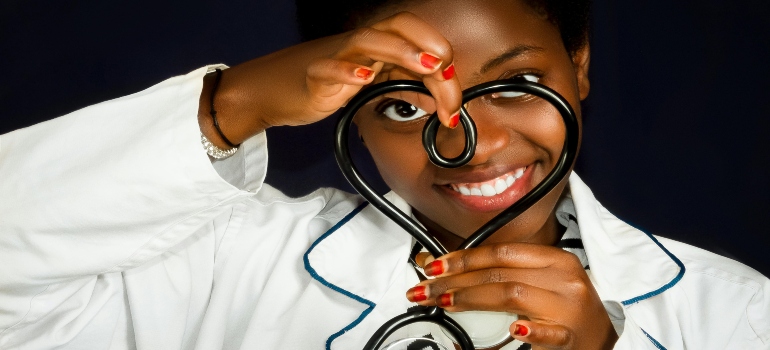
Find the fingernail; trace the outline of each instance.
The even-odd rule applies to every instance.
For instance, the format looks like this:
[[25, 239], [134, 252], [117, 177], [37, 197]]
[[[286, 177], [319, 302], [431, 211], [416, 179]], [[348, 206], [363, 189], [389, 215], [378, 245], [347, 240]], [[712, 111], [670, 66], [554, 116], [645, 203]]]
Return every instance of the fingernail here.
[[514, 335], [523, 337], [528, 335], [529, 334], [529, 330], [528, 327], [518, 324], [516, 324], [514, 331]]
[[426, 290], [426, 286], [419, 286], [411, 288], [407, 292], [407, 298], [412, 302], [419, 302], [427, 300]]
[[357, 77], [365, 80], [370, 78], [373, 73], [374, 73], [373, 70], [366, 68], [356, 68], [355, 70], [355, 74]]
[[419, 58], [422, 65], [427, 68], [434, 69], [440, 65], [442, 61], [439, 57], [430, 54], [425, 52], [423, 52], [419, 54]]
[[434, 276], [441, 275], [444, 271], [443, 262], [440, 260], [434, 260], [434, 261], [425, 266], [424, 271], [426, 275], [430, 276]]
[[455, 69], [454, 64], [450, 64], [443, 72], [442, 70], [442, 75], [445, 80], [449, 80], [453, 78], [455, 74]]
[[453, 128], [452, 129], [456, 128], [459, 122], [460, 114], [461, 113], [457, 112], [451, 118], [450, 116], [449, 124], [449, 128]]
[[447, 293], [440, 295], [438, 298], [438, 306], [443, 308], [446, 307], [452, 306], [452, 295], [448, 293]]

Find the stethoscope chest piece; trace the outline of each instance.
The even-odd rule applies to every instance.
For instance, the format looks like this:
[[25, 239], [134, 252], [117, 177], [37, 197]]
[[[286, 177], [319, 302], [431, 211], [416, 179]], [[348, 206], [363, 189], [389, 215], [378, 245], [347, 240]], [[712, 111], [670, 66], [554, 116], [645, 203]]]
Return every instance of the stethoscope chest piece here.
[[[514, 92], [534, 95], [547, 101], [557, 110], [563, 119], [566, 132], [561, 154], [553, 168], [538, 185], [509, 207], [478, 229], [460, 245], [459, 250], [476, 247], [492, 234], [536, 203], [568, 175], [577, 153], [580, 131], [576, 115], [567, 101], [556, 92], [545, 86], [536, 83], [519, 80], [500, 80], [480, 84], [463, 91], [463, 105], [477, 98], [499, 93]], [[352, 99], [343, 110], [338, 121], [335, 136], [335, 156], [342, 172], [354, 188], [376, 208], [410, 234], [436, 258], [447, 254], [446, 250], [424, 227], [376, 192], [360, 173], [353, 162], [348, 143], [350, 127], [357, 112], [369, 102], [385, 94], [406, 91], [414, 92], [430, 96], [430, 91], [419, 81], [388, 81], [365, 88]], [[509, 339], [509, 326], [518, 319], [516, 315], [498, 312], [472, 312], [449, 313], [437, 307], [421, 307], [389, 320], [376, 331], [364, 348], [368, 350], [380, 349], [388, 337], [399, 329], [418, 322], [430, 322], [442, 328], [443, 332], [464, 350], [490, 348]], [[476, 126], [464, 106], [461, 111], [461, 121], [465, 134], [465, 148], [459, 156], [449, 159], [440, 155], [436, 146], [436, 138], [440, 124], [435, 112], [426, 122], [422, 136], [423, 145], [431, 161], [438, 167], [455, 168], [465, 165], [473, 158], [477, 142]], [[408, 342], [396, 341], [386, 349], [400, 349], [399, 344]]]
[[[510, 325], [518, 319], [518, 315], [504, 312], [478, 311], [465, 311], [463, 312], [446, 312], [446, 315], [456, 321], [466, 332], [470, 338], [475, 349], [487, 349], [502, 344], [510, 339]], [[452, 338], [451, 334], [444, 332], [448, 337]]]

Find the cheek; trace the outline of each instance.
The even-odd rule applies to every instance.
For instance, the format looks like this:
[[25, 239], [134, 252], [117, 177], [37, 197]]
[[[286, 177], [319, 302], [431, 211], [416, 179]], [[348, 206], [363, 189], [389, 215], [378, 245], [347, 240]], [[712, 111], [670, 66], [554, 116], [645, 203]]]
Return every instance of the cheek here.
[[547, 152], [549, 160], [553, 167], [561, 154], [566, 136], [566, 128], [562, 117], [558, 111], [551, 105], [545, 101], [537, 104], [537, 111], [532, 112], [533, 119], [530, 126], [533, 130], [529, 134], [533, 143], [541, 146]]
[[406, 194], [418, 191], [422, 188], [429, 186], [431, 170], [427, 156], [423, 150], [419, 135], [388, 133], [382, 130], [370, 130], [362, 128], [362, 136], [380, 174], [387, 185], [404, 198]]
[[[489, 130], [506, 130], [510, 140], [509, 149], [510, 154], [519, 155], [520, 159], [534, 160], [542, 163], [546, 170], [550, 171], [553, 167], [561, 154], [566, 134], [566, 130], [562, 116], [550, 103], [541, 99], [535, 99], [510, 111], [506, 114], [502, 113], [495, 118], [499, 121], [490, 126], [480, 125], [479, 129], [479, 143], [486, 142], [484, 138], [492, 134]], [[485, 119], [480, 121], [477, 125], [483, 123]], [[544, 177], [546, 174], [537, 174]]]
[[[532, 142], [547, 150], [550, 160], [556, 161], [561, 153], [566, 135], [566, 129], [563, 117], [555, 107], [545, 100], [539, 99], [525, 113], [529, 116], [523, 126], [527, 130], [522, 130]], [[541, 83], [549, 87], [562, 96], [575, 112], [578, 118], [578, 123], [581, 123], [579, 93], [573, 67], [570, 65], [569, 61], [565, 59], [561, 66], [553, 68], [550, 74], [541, 79]]]
[[551, 87], [566, 99], [575, 112], [582, 131], [582, 120], [581, 101], [585, 98], [582, 94], [587, 94], [587, 77], [584, 77], [584, 82], [579, 81], [579, 77], [578, 75], [583, 73], [576, 70], [572, 63], [568, 63], [566, 59], [564, 59], [560, 68], [554, 78], [554, 83]]

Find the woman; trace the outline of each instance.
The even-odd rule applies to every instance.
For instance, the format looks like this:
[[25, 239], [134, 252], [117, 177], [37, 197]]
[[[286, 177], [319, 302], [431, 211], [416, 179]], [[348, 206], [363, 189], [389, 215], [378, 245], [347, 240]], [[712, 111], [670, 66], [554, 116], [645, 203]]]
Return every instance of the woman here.
[[[515, 349], [522, 341], [539, 348], [766, 348], [770, 342], [768, 279], [742, 265], [677, 242], [654, 239], [613, 217], [595, 201], [589, 190], [575, 174], [479, 248], [428, 260], [423, 254], [417, 259], [435, 279], [420, 282], [408, 259], [413, 243], [410, 237], [359, 198], [327, 188], [293, 200], [262, 183], [267, 159], [263, 130], [271, 126], [313, 123], [338, 109], [365, 85], [391, 79], [421, 79], [437, 99], [433, 106], [403, 98], [414, 106], [437, 110], [444, 128], [438, 144], [450, 154], [463, 130], [456, 129], [461, 89], [486, 81], [516, 77], [545, 84], [563, 95], [577, 111], [590, 88], [587, 76], [590, 54], [585, 28], [586, 6], [534, 1], [452, 1], [398, 1], [357, 4], [339, 24], [350, 31], [298, 45], [223, 71], [218, 89], [213, 67], [207, 67], [128, 96], [0, 137], [2, 188], [2, 242], [8, 263], [3, 266], [0, 330], [2, 348], [318, 348], [357, 349], [384, 322], [415, 304], [439, 305], [450, 311], [478, 310], [507, 311], [526, 316], [508, 326], [514, 342], [499, 345]], [[385, 108], [379, 118], [357, 118], [358, 131], [386, 183], [395, 191], [388, 198], [418, 219], [450, 250], [475, 229], [537, 184], [552, 168], [565, 134], [554, 113], [542, 108], [539, 116], [522, 121], [475, 114], [480, 144], [472, 163], [455, 170], [431, 166], [419, 143], [417, 123], [395, 119]], [[582, 238], [585, 260], [555, 246], [565, 236]], [[516, 180], [501, 192], [474, 197], [472, 191], [514, 175]], [[213, 145], [206, 150], [214, 156], [240, 144], [233, 156], [211, 162], [200, 144], [200, 133]], [[219, 130], [215, 127], [210, 105], [215, 107]]]

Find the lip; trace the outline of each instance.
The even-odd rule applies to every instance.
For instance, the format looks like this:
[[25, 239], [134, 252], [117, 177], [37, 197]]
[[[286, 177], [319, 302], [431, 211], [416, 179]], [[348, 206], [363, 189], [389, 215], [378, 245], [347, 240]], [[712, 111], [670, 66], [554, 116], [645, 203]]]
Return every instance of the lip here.
[[[440, 185], [436, 185], [441, 191], [462, 207], [470, 211], [477, 212], [493, 212], [502, 210], [508, 208], [520, 199], [532, 189], [532, 176], [534, 168], [534, 164], [526, 165], [526, 169], [522, 176], [514, 182], [511, 186], [501, 193], [491, 197], [463, 195], [449, 187], [450, 183]], [[487, 174], [470, 174], [463, 176], [457, 178], [462, 181], [454, 181], [451, 183], [477, 183], [487, 181], [504, 174], [504, 173], [494, 176]]]
[[482, 170], [478, 170], [455, 173], [450, 176], [443, 176], [436, 181], [435, 180], [435, 185], [442, 186], [460, 183], [478, 183], [488, 181], [514, 171], [517, 169], [526, 167], [530, 168], [533, 164], [520, 163], [522, 164], [510, 164], [503, 166], [490, 167]]

